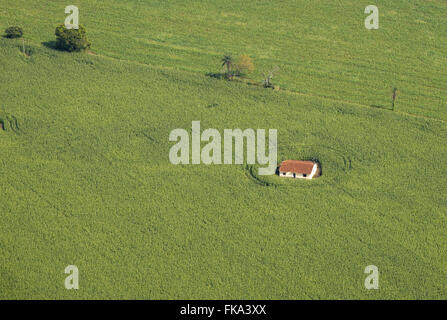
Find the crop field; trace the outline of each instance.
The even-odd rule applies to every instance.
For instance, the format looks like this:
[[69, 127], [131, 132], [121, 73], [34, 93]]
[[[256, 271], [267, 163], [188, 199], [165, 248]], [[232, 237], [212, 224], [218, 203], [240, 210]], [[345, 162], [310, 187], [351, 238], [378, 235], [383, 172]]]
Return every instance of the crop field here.
[[[0, 0], [0, 32], [10, 26], [21, 25], [30, 55], [22, 54], [23, 39], [0, 38], [0, 187], [0, 299], [447, 299], [447, 1], [438, 0], [397, 1], [319, 0], [248, 1], [236, 0], [181, 1], [177, 0], [100, 0], [50, 1]], [[170, 162], [170, 132], [179, 127], [191, 132], [192, 121], [200, 121], [201, 129], [277, 129], [278, 159], [318, 159], [324, 171], [321, 177], [310, 181], [258, 175], [257, 165], [175, 165]], [[79, 7], [80, 23], [85, 26], [92, 45], [88, 52], [70, 53], [54, 49], [56, 26], [65, 22], [64, 8], [71, 4]], [[222, 71], [222, 56], [230, 54], [235, 57], [245, 54], [253, 59], [255, 71], [242, 81], [230, 81], [212, 76]], [[380, 9], [380, 29], [366, 30], [364, 8], [372, 3]], [[380, 272], [380, 289], [365, 290], [365, 266], [376, 265]], [[64, 286], [67, 265], [79, 267], [79, 290], [67, 290]], [[275, 91], [261, 86], [264, 74], [276, 67]], [[399, 88], [394, 109], [391, 102], [392, 88]]]

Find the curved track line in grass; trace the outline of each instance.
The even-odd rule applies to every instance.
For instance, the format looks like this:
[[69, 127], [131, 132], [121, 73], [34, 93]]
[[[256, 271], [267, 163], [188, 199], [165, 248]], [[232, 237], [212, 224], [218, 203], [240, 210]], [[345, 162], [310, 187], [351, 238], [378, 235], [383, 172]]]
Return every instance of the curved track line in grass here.
[[18, 135], [20, 135], [20, 129], [17, 118], [9, 114], [7, 114], [3, 116], [0, 116], [0, 121], [3, 125], [3, 130], [8, 131], [9, 129], [13, 132]]
[[[305, 160], [317, 162], [321, 167], [322, 171], [322, 175], [324, 175], [325, 164], [328, 160], [325, 159], [325, 151], [331, 150], [329, 152], [339, 158], [335, 161], [340, 164], [343, 171], [347, 173], [353, 169], [353, 165], [354, 157], [355, 152], [351, 148], [344, 146], [340, 146], [339, 148], [333, 147], [333, 144], [318, 143], [320, 144], [299, 145], [300, 152], [299, 150], [297, 153], [300, 160]], [[292, 146], [291, 148], [296, 148], [296, 146]]]
[[178, 71], [180, 70], [184, 72], [188, 72], [192, 74], [196, 74], [198, 72], [191, 71], [184, 69], [177, 68], [164, 66], [145, 63], [133, 60], [125, 59], [118, 58], [102, 54], [98, 54], [98, 53], [91, 51], [86, 52], [90, 55], [105, 59], [111, 60], [114, 61], [121, 62], [138, 65], [141, 66], [145, 66], [153, 69], [160, 70], [174, 71]]
[[137, 41], [164, 48], [167, 48], [182, 51], [195, 53], [211, 55], [216, 56], [220, 56], [220, 53], [215, 51], [207, 50], [201, 48], [191, 47], [184, 46], [170, 43], [163, 42], [150, 39], [140, 38], [135, 38]]
[[151, 142], [158, 143], [158, 141], [150, 135], [144, 130], [135, 130], [134, 133], [135, 136], [141, 138], [145, 138], [149, 141]]
[[[187, 69], [170, 67], [163, 66], [144, 63], [138, 61], [118, 58], [102, 54], [97, 53], [92, 51], [88, 51], [87, 53], [97, 57], [115, 61], [124, 62], [137, 65], [144, 66], [159, 70], [178, 71], [187, 72], [191, 74], [195, 74], [199, 71], [192, 71]], [[354, 106], [361, 107], [371, 108], [370, 105], [358, 103], [347, 100], [331, 98], [326, 97], [319, 95], [304, 93], [296, 91], [282, 89], [277, 92], [283, 92], [291, 94], [295, 94], [308, 97], [316, 98], [325, 101], [342, 103], [347, 104]], [[447, 121], [442, 119], [430, 117], [399, 111], [394, 111], [394, 112], [403, 116], [408, 116], [412, 117], [440, 122], [447, 125]], [[38, 44], [41, 46], [43, 44]]]
[[[377, 71], [389, 74], [394, 74], [394, 72], [388, 69], [383, 69], [374, 65], [367, 64], [363, 64], [360, 62], [348, 62], [334, 58], [325, 60], [335, 63], [351, 66], [356, 66], [356, 67], [372, 71]], [[415, 84], [429, 88], [440, 90], [445, 90], [441, 87], [436, 87], [422, 83], [415, 82], [411, 80], [419, 80], [424, 81], [422, 82], [429, 81], [433, 81], [433, 78], [425, 77], [418, 74], [410, 73], [405, 73], [401, 72], [397, 74], [401, 77], [406, 77], [410, 80], [404, 80], [408, 83]], [[447, 76], [447, 74], [440, 74], [443, 76]], [[442, 81], [444, 80], [435, 79], [438, 81]]]
[[[281, 89], [276, 92], [281, 92], [303, 96], [312, 98], [316, 98], [325, 101], [346, 104], [358, 107], [367, 108], [372, 108], [372, 105], [363, 104], [347, 100], [331, 98], [319, 95], [304, 93], [296, 91], [285, 89]], [[198, 72], [170, 67], [160, 66], [140, 62], [132, 60], [122, 59], [95, 53], [90, 51], [89, 54], [102, 58], [117, 61], [131, 63], [139, 65], [146, 66], [151, 68], [160, 70], [179, 71], [187, 72], [191, 74], [195, 74]], [[411, 117], [440, 122], [447, 125], [447, 121], [442, 119], [425, 116], [406, 112], [400, 111], [394, 111], [390, 110], [388, 111], [393, 112], [403, 116], [407, 116]], [[384, 108], [380, 108], [384, 110], [389, 110]]]
[[[353, 164], [354, 160], [353, 156], [354, 152], [348, 148], [336, 148], [330, 145], [324, 144], [312, 144], [314, 145], [300, 146], [300, 151], [294, 152], [292, 150], [293, 158], [318, 162], [321, 168], [322, 177], [326, 178], [326, 183], [332, 184], [333, 180], [348, 174], [353, 168]], [[318, 185], [307, 183], [305, 185], [300, 183], [293, 184], [288, 182], [294, 179], [289, 179], [278, 177], [276, 178], [281, 179], [276, 181], [268, 176], [259, 176], [257, 173], [257, 166], [246, 164], [243, 169], [247, 178], [261, 186], [272, 187], [307, 187], [305, 188], [313, 187]], [[328, 165], [328, 164], [332, 164], [329, 167], [333, 170], [328, 169]], [[352, 195], [347, 192], [346, 193], [352, 197]], [[329, 170], [330, 174], [326, 173]], [[277, 176], [277, 171], [274, 175]], [[322, 179], [320, 177], [316, 179]], [[293, 145], [291, 148], [294, 149]]]
[[363, 104], [354, 102], [347, 100], [337, 99], [325, 97], [323, 96], [304, 93], [288, 90], [280, 90], [282, 91], [291, 94], [315, 98], [317, 98], [324, 101], [341, 103], [364, 108], [372, 108], [384, 110], [395, 113], [400, 115], [429, 120], [440, 122], [447, 125], [447, 121], [442, 119], [425, 116], [406, 112], [400, 111], [394, 111], [389, 109], [383, 108], [379, 108], [373, 107], [370, 105]]
[[[352, 161], [353, 161], [352, 157], [348, 156], [346, 156], [344, 152], [339, 149], [330, 146], [324, 145], [323, 146], [325, 150], [332, 150], [336, 156], [337, 156], [341, 158], [343, 162], [343, 171], [347, 173], [348, 172], [352, 170]], [[349, 150], [348, 150], [347, 151], [351, 153], [353, 152]], [[324, 173], [325, 172], [321, 173], [324, 174]]]
[[[128, 59], [123, 59], [96, 53], [97, 52], [89, 51], [87, 53], [94, 56], [115, 61], [124, 62], [148, 67], [159, 70], [178, 71], [186, 72], [192, 74], [198, 73], [198, 71], [192, 71], [187, 69], [170, 67], [163, 66], [150, 64]], [[315, 98], [325, 101], [341, 103], [348, 104], [354, 106], [365, 108], [372, 108], [372, 105], [363, 104], [342, 99], [329, 98], [324, 96], [300, 92], [286, 89], [281, 89], [280, 92]], [[430, 121], [436, 121], [447, 125], [447, 120], [443, 120], [443, 119], [425, 116], [407, 112], [400, 111], [396, 111], [388, 110], [403, 116], [407, 116], [415, 118], [424, 119]], [[41, 46], [43, 44], [38, 44]], [[382, 108], [384, 110], [388, 109]]]
[[9, 122], [9, 125], [12, 131], [17, 134], [20, 134], [20, 130], [19, 125], [17, 120], [18, 119], [13, 116], [10, 116], [6, 118]]
[[[194, 47], [184, 46], [177, 44], [169, 43], [152, 39], [140, 38], [134, 38], [139, 42], [145, 43], [159, 47], [173, 49], [182, 51], [186, 52], [203, 54], [211, 56], [219, 56], [222, 55], [218, 52], [202, 48]], [[390, 74], [394, 72], [387, 69], [381, 69], [377, 67], [372, 68], [370, 64], [366, 64], [354, 63], [357, 67], [370, 69], [371, 70], [376, 70]], [[418, 74], [404, 73], [398, 73], [413, 80], [416, 77], [429, 81], [434, 79], [430, 78], [422, 77]], [[414, 59], [421, 59], [410, 55], [406, 55], [398, 54], [394, 53], [394, 56], [399, 57], [403, 60]], [[324, 60], [325, 61], [347, 64], [346, 61], [338, 60], [336, 56], [335, 58]], [[276, 63], [287, 63], [287, 60], [269, 58], [269, 61]], [[447, 75], [442, 73], [439, 75]], [[436, 89], [442, 90], [442, 88], [438, 88]], [[351, 62], [350, 65], [354, 65]], [[436, 71], [436, 68], [432, 69]]]
[[[33, 188], [22, 180], [21, 183], [25, 188], [29, 190], [33, 193], [40, 199], [52, 208], [58, 213], [60, 213], [66, 217], [68, 217], [70, 216], [66, 214], [64, 210], [61, 210], [58, 206], [54, 204]], [[19, 190], [15, 185], [10, 182], [9, 183], [14, 189]]]
[[246, 176], [252, 181], [257, 184], [261, 186], [265, 186], [267, 187], [272, 186], [276, 187], [279, 185], [275, 185], [277, 184], [267, 182], [259, 178], [259, 177], [252, 171], [257, 170], [253, 165], [249, 165], [247, 163], [244, 167], [244, 171]]

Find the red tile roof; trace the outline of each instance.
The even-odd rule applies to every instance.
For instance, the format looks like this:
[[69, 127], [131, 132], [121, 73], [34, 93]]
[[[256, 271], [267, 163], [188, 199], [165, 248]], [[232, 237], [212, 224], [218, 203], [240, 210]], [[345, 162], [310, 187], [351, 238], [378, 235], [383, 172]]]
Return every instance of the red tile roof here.
[[310, 175], [312, 171], [313, 167], [315, 163], [311, 161], [286, 160], [281, 163], [279, 170], [279, 172], [289, 172], [299, 174], [305, 174]]

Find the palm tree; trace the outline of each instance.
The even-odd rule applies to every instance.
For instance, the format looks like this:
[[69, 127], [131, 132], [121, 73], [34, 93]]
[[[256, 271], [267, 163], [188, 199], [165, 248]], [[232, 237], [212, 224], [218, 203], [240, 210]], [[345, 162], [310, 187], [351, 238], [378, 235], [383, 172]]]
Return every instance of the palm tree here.
[[231, 72], [233, 61], [233, 60], [232, 56], [228, 55], [225, 55], [222, 59], [222, 68], [224, 65], [227, 69], [226, 76], [227, 78], [231, 78], [232, 75]]

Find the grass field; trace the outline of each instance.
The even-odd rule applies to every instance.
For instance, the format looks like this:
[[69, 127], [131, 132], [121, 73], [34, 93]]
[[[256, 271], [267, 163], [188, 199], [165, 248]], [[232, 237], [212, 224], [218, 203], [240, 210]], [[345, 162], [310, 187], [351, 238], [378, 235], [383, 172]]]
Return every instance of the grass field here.
[[[21, 25], [33, 54], [28, 58], [20, 52], [21, 41], [0, 38], [0, 116], [6, 130], [0, 130], [0, 299], [330, 299], [447, 299], [447, 164], [447, 3], [443, 1], [374, 1], [380, 10], [380, 30], [369, 31], [363, 26], [367, 1], [156, 1], [121, 0], [99, 1], [45, 1], [45, 5], [24, 0], [2, 0], [0, 7], [0, 31], [11, 25]], [[278, 129], [278, 160], [316, 157], [322, 162], [323, 176], [312, 181], [284, 180], [276, 176], [258, 176], [247, 165], [171, 165], [169, 133], [176, 128], [190, 129], [193, 120], [200, 120], [202, 128], [273, 128]], [[263, 73], [277, 66], [281, 69], [274, 81], [282, 88], [278, 91], [209, 77], [205, 74], [220, 71], [220, 60], [224, 54], [248, 54], [254, 59], [256, 70], [249, 78], [261, 82]], [[92, 44], [91, 53], [66, 53], [51, 49], [55, 27], [65, 20], [64, 8], [71, 3], [79, 7], [81, 24], [86, 26]], [[80, 271], [80, 290], [66, 290], [64, 268], [73, 263]], [[365, 290], [365, 266], [377, 265], [380, 272], [380, 290]], [[395, 111], [391, 111], [391, 88], [399, 88]]]

